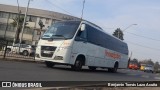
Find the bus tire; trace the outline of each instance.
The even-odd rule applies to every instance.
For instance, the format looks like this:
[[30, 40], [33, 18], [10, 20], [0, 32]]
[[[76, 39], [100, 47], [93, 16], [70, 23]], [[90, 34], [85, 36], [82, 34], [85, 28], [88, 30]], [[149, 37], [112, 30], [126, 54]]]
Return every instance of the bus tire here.
[[118, 63], [115, 63], [114, 68], [108, 68], [108, 71], [114, 73], [116, 73], [118, 68]]
[[23, 53], [24, 56], [28, 56], [29, 54], [30, 53], [26, 50], [24, 50]]
[[46, 66], [50, 68], [51, 68], [55, 65], [54, 64], [53, 62], [45, 61]]
[[93, 71], [96, 70], [96, 67], [90, 66], [88, 66], [89, 69]]
[[82, 69], [83, 62], [82, 62], [81, 58], [77, 58], [77, 60], [76, 60], [74, 65], [71, 66], [72, 69], [76, 71], [78, 71]]

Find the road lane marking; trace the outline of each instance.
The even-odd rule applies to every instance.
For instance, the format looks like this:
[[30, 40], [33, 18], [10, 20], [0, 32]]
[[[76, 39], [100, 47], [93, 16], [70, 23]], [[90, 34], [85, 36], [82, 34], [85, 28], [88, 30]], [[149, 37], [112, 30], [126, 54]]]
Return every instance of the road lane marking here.
[[142, 75], [141, 77], [145, 78], [149, 78], [149, 76], [147, 75]]
[[129, 75], [134, 76], [139, 74], [130, 73], [126, 74]]
[[160, 80], [160, 77], [153, 77], [156, 79]]

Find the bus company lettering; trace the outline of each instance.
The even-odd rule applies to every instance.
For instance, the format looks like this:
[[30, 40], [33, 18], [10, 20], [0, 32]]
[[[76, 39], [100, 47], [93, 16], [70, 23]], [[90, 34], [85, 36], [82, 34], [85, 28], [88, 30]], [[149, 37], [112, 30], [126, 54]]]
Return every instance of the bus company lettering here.
[[55, 43], [53, 42], [45, 42], [46, 45], [53, 45]]
[[110, 52], [106, 50], [105, 51], [105, 55], [114, 59], [120, 59], [121, 57], [119, 54]]

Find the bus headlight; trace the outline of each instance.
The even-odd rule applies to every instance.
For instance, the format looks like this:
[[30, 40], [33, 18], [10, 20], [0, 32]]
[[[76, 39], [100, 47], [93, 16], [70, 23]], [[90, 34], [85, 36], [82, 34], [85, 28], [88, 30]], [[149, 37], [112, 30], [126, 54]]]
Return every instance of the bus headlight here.
[[70, 48], [68, 47], [59, 47], [58, 52], [60, 50], [64, 50]]

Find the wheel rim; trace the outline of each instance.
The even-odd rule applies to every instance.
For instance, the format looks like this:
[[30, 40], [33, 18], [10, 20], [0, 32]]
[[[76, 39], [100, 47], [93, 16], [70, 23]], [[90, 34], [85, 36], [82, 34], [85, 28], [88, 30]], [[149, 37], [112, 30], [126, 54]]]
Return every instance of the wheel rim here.
[[82, 68], [82, 64], [81, 61], [77, 60], [73, 66], [70, 67], [74, 70], [80, 70]]
[[77, 68], [81, 68], [82, 66], [80, 61], [76, 61], [76, 66]]
[[24, 55], [27, 56], [28, 54], [28, 52], [26, 51], [24, 51]]
[[114, 68], [114, 72], [117, 72], [118, 67], [117, 63]]
[[7, 53], [11, 51], [12, 50], [8, 49], [6, 51]]

